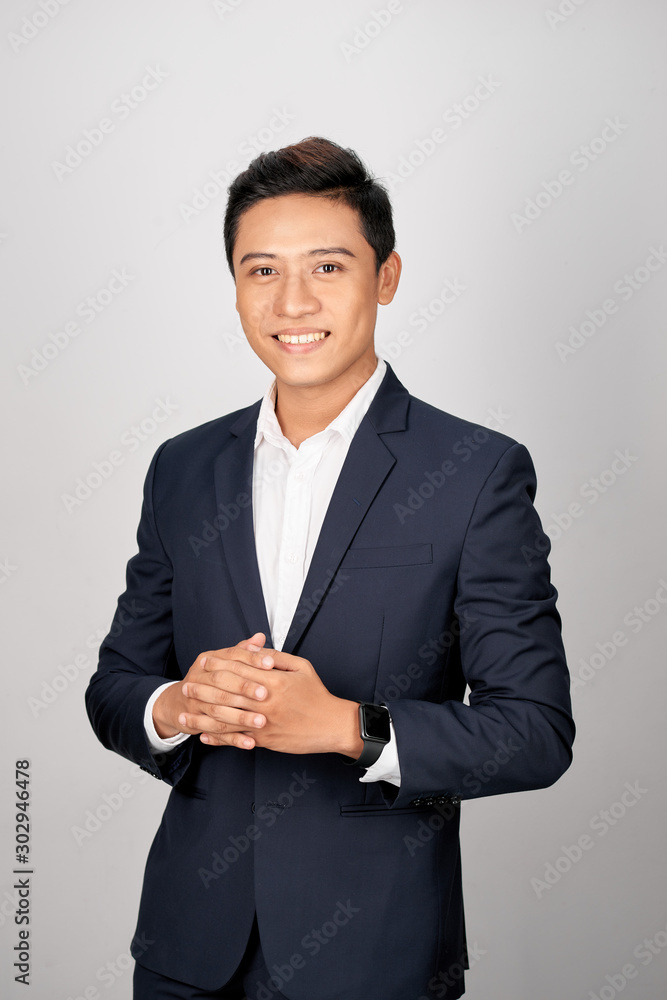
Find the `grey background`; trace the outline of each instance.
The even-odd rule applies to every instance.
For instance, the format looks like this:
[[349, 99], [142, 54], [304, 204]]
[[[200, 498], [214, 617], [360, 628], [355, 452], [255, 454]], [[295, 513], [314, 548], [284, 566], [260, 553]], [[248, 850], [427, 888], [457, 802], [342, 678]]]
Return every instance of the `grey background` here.
[[[411, 391], [439, 407], [500, 429], [529, 446], [539, 474], [538, 508], [553, 542], [552, 562], [572, 672], [578, 737], [575, 764], [554, 788], [464, 804], [462, 837], [468, 934], [477, 959], [467, 981], [470, 1000], [664, 997], [667, 972], [665, 881], [664, 668], [667, 560], [664, 541], [664, 309], [667, 267], [650, 254], [667, 240], [664, 171], [666, 9], [659, 0], [392, 1], [388, 24], [372, 17], [390, 4], [285, 2], [55, 1], [5, 0], [0, 11], [3, 163], [0, 264], [5, 297], [2, 349], [4, 515], [0, 546], [4, 685], [0, 910], [3, 997], [126, 999], [132, 993], [128, 953], [146, 855], [169, 790], [97, 744], [83, 711], [83, 694], [132, 554], [144, 474], [155, 448], [168, 436], [260, 398], [270, 378], [241, 336], [220, 237], [225, 185], [210, 178], [232, 160], [242, 168], [254, 153], [319, 133], [357, 149], [392, 192], [404, 272], [395, 303], [380, 311], [378, 346]], [[32, 991], [13, 983], [13, 761], [27, 756], [32, 761]], [[133, 280], [89, 323], [77, 308], [106, 287], [115, 268]], [[105, 117], [114, 127], [71, 171], [56, 166]], [[79, 504], [66, 499], [113, 451], [121, 454], [111, 473]], [[117, 102], [140, 84], [150, 67], [159, 83], [126, 113]], [[567, 851], [586, 834], [591, 845], [568, 869]], [[437, 300], [447, 281], [464, 290], [447, 306]], [[592, 319], [610, 298], [617, 307], [598, 328]], [[575, 351], [558, 350], [589, 319]], [[171, 414], [154, 422], [156, 400], [168, 401]], [[430, 321], [420, 330], [412, 314], [424, 307]], [[533, 222], [518, 219], [539, 194]], [[104, 819], [92, 833], [84, 825], [99, 809]], [[559, 191], [556, 178], [565, 169], [573, 180]], [[80, 332], [69, 340], [61, 332], [74, 320]], [[423, 146], [437, 127], [444, 141]]]

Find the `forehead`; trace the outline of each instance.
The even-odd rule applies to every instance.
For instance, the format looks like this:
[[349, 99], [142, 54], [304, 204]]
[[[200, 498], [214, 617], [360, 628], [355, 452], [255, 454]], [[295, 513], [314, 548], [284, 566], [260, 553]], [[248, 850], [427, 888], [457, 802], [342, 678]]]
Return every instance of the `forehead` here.
[[244, 212], [240, 217], [233, 255], [237, 258], [250, 251], [278, 253], [282, 252], [305, 253], [315, 248], [333, 246], [345, 246], [357, 253], [372, 252], [362, 233], [359, 214], [342, 200], [302, 194], [291, 194], [262, 200]]

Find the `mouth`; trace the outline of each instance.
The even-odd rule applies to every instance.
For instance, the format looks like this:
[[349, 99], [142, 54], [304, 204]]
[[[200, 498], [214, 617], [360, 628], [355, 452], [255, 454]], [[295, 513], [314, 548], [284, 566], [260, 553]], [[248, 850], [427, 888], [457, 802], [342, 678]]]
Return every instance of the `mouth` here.
[[330, 335], [330, 331], [326, 330], [297, 328], [289, 328], [272, 335], [272, 339], [277, 342], [279, 351], [286, 355], [297, 356], [303, 356], [318, 352], [323, 349], [324, 342]]
[[305, 332], [291, 331], [286, 331], [273, 335], [273, 338], [282, 344], [296, 345], [309, 344], [322, 341], [329, 336], [330, 331], [320, 330], [310, 330]]

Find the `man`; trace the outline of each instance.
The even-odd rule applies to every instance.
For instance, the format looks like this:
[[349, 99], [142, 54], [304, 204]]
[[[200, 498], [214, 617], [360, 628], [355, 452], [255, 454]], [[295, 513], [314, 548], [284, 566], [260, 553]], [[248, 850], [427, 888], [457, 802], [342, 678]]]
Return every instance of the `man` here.
[[462, 995], [466, 960], [458, 834], [460, 799], [548, 786], [569, 766], [573, 736], [567, 672], [546, 555], [549, 547], [532, 504], [536, 478], [527, 451], [509, 438], [460, 420], [411, 397], [373, 348], [377, 306], [392, 301], [400, 274], [388, 197], [354, 154], [322, 138], [258, 156], [231, 186], [225, 222], [226, 252], [237, 290], [237, 307], [249, 344], [276, 377], [262, 401], [173, 438], [160, 447], [148, 471], [136, 556], [129, 562], [125, 595], [141, 612], [129, 626], [115, 620], [86, 695], [89, 714], [100, 741], [174, 786], [148, 860], [134, 948], [136, 997], [287, 997], [293, 1000], [401, 1000]]

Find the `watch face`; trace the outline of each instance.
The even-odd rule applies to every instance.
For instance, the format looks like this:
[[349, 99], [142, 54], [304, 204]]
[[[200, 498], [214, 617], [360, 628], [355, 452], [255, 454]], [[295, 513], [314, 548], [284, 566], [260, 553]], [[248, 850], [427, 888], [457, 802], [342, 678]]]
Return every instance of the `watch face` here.
[[363, 725], [362, 737], [383, 742], [389, 742], [390, 738], [390, 721], [389, 712], [386, 707], [369, 704], [364, 704], [362, 713]]

